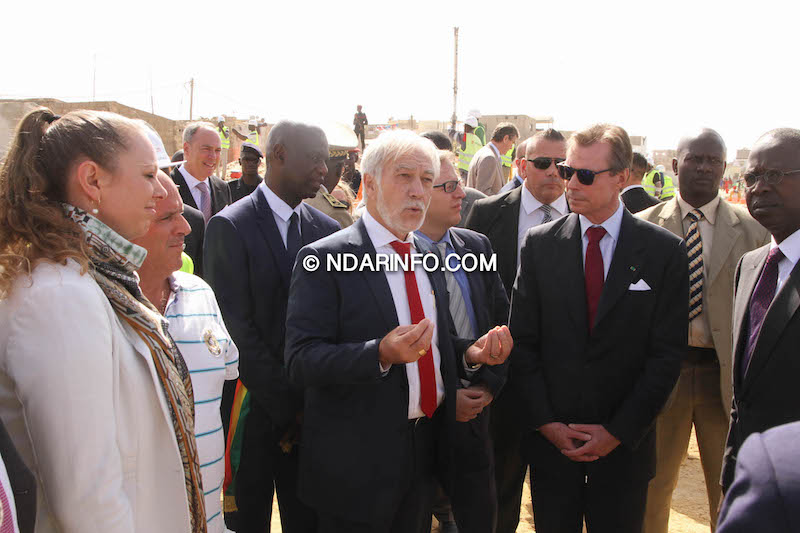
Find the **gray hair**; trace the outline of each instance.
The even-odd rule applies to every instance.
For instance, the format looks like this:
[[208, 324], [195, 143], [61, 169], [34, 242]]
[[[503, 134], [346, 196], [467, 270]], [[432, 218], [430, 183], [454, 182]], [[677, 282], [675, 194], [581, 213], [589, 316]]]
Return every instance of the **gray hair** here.
[[383, 133], [367, 147], [362, 158], [361, 167], [362, 173], [372, 175], [379, 184], [384, 166], [400, 157], [417, 150], [423, 152], [430, 160], [434, 175], [434, 181], [438, 178], [440, 170], [440, 161], [438, 151], [433, 142], [409, 130], [391, 130]]
[[208, 122], [202, 121], [198, 121], [190, 123], [186, 126], [183, 132], [183, 142], [187, 143], [191, 143], [193, 137], [199, 129], [203, 128], [207, 128], [215, 132], [217, 131], [216, 126]]

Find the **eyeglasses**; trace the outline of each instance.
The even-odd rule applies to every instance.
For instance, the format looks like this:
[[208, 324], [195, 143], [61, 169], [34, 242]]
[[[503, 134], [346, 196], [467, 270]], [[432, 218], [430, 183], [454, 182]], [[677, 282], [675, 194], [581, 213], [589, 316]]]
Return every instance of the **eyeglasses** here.
[[527, 159], [527, 161], [533, 163], [534, 167], [540, 170], [547, 170], [554, 162], [557, 166], [566, 160], [562, 158], [538, 157], [534, 159]]
[[610, 168], [599, 171], [594, 171], [586, 169], [576, 169], [565, 164], [562, 163], [557, 166], [560, 177], [565, 180], [569, 180], [577, 172], [578, 181], [582, 184], [588, 186], [593, 184], [596, 175], [614, 170], [616, 169]]
[[763, 180], [767, 185], [776, 185], [780, 183], [785, 175], [800, 173], [800, 169], [788, 171], [782, 171], [773, 169], [769, 169], [761, 173], [749, 172], [744, 175], [745, 183], [747, 187], [754, 187], [759, 180]]
[[436, 185], [432, 188], [442, 188], [444, 192], [449, 194], [455, 192], [459, 185], [463, 186], [463, 182], [459, 179], [460, 180], [454, 180], [445, 182], [439, 185]]

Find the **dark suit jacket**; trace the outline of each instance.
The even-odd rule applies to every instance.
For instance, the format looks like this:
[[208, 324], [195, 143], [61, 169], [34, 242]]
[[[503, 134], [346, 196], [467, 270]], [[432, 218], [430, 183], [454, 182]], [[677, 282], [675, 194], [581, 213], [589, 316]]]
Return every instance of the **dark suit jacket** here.
[[[212, 205], [212, 215], [218, 213], [226, 206], [232, 203], [230, 191], [225, 181], [215, 176], [211, 176], [207, 179], [210, 185], [210, 190]], [[194, 208], [199, 209], [183, 176], [179, 170], [179, 166], [176, 166], [171, 173], [171, 177], [178, 186], [184, 204]]]
[[727, 490], [732, 482], [738, 449], [750, 434], [790, 422], [800, 420], [800, 389], [797, 378], [800, 374], [800, 358], [798, 354], [800, 342], [800, 263], [797, 264], [769, 307], [745, 376], [742, 381], [741, 357], [747, 341], [750, 298], [766, 261], [770, 244], [743, 255], [737, 267], [733, 320], [734, 355], [733, 374], [733, 385], [734, 391], [730, 427], [723, 464], [722, 477], [723, 490]]
[[[319, 511], [357, 522], [385, 523], [394, 511], [410, 461], [406, 456], [406, 434], [408, 422], [408, 384], [405, 365], [393, 365], [385, 377], [379, 370], [379, 346], [383, 337], [398, 325], [393, 296], [383, 271], [328, 272], [325, 266], [328, 254], [354, 253], [359, 261], [366, 255], [376, 253], [363, 220], [359, 219], [352, 226], [302, 249], [293, 272], [286, 330], [286, 365], [292, 382], [305, 390], [303, 433], [299, 461], [298, 493], [304, 502]], [[471, 341], [452, 338], [445, 288], [438, 277], [430, 276], [436, 299], [438, 343], [441, 356], [441, 372], [445, 387], [445, 401], [440, 407], [447, 433], [455, 423], [455, 392], [460, 377], [464, 377], [463, 366], [458, 362]], [[318, 256], [322, 266], [313, 273], [299, 266], [305, 256]], [[450, 461], [451, 450], [440, 440], [441, 461]]]
[[[523, 404], [527, 429], [532, 430], [551, 422], [601, 424], [622, 443], [606, 457], [586, 464], [589, 471], [617, 480], [651, 478], [655, 469], [655, 432], [653, 424], [677, 380], [688, 334], [688, 266], [684, 241], [664, 229], [638, 219], [624, 209], [619, 237], [601, 296], [591, 336], [588, 329], [579, 215], [573, 214], [529, 230], [521, 254], [521, 269], [513, 290], [510, 326], [515, 343], [511, 359], [513, 384]], [[554, 470], [575, 464], [538, 433], [532, 435], [527, 452], [536, 467]], [[651, 290], [633, 291], [628, 288], [642, 279]]]
[[194, 265], [194, 274], [203, 278], [203, 247], [205, 231], [205, 222], [202, 213], [198, 210], [188, 205], [184, 204], [184, 211], [183, 215], [191, 227], [191, 233], [185, 237], [185, 252], [192, 258]]
[[717, 529], [719, 533], [783, 532], [787, 533], [800, 531], [800, 464], [797, 460], [797, 444], [800, 439], [800, 422], [780, 426], [761, 433], [756, 433], [747, 438], [740, 450], [734, 481], [722, 504]]
[[660, 203], [659, 199], [649, 194], [641, 187], [636, 187], [626, 191], [620, 195], [620, 198], [628, 210], [632, 213], [637, 213]]
[[12, 441], [5, 428], [4, 424], [0, 420], [0, 452], [9, 480], [14, 499], [18, 525], [20, 533], [33, 533], [35, 528], [37, 500], [36, 479], [19, 455]]
[[[302, 408], [301, 390], [290, 386], [284, 365], [285, 320], [292, 266], [262, 187], [267, 187], [263, 183], [255, 192], [211, 218], [206, 229], [204, 257], [205, 278], [214, 290], [228, 329], [240, 352], [239, 372], [241, 380], [259, 404], [269, 415], [272, 423], [278, 432], [294, 420], [295, 416]], [[311, 243], [338, 230], [340, 225], [311, 206], [301, 203], [301, 235], [304, 243]]]

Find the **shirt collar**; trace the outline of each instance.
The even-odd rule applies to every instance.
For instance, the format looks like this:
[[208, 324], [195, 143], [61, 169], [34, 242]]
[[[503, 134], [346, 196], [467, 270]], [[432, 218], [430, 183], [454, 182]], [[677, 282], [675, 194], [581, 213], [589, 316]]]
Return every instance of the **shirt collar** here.
[[488, 144], [497, 155], [498, 158], [501, 158], [501, 155], [498, 148], [495, 145], [495, 144], [490, 141]]
[[594, 224], [587, 218], [583, 214], [579, 215], [579, 219], [581, 227], [581, 235], [584, 236], [589, 227], [598, 226], [603, 227], [616, 243], [618, 241], [624, 209], [622, 202], [619, 202], [618, 208], [610, 217], [600, 224]]
[[[699, 208], [705, 219], [712, 225], [714, 225], [718, 206], [719, 206], [720, 198], [719, 193], [714, 199]], [[679, 192], [676, 197], [681, 210], [682, 219], [686, 217], [690, 212], [696, 209], [681, 198]]]
[[292, 213], [297, 213], [299, 218], [302, 202], [293, 209], [284, 201], [279, 197], [267, 186], [265, 182], [262, 182], [258, 187], [263, 189], [264, 194], [270, 208], [274, 212], [283, 220], [288, 222], [290, 220]]
[[[544, 204], [534, 197], [532, 193], [528, 189], [524, 182], [521, 186], [522, 191], [521, 196], [522, 207], [527, 215], [529, 215]], [[560, 215], [567, 214], [567, 203], [564, 192], [557, 199], [550, 204]]]
[[405, 242], [411, 244], [412, 251], [415, 251], [413, 238], [414, 232], [409, 232], [405, 240], [398, 239], [390, 230], [385, 227], [372, 216], [368, 209], [365, 209], [361, 218], [364, 222], [369, 237], [373, 245], [376, 250], [395, 241]]
[[179, 171], [183, 176], [190, 190], [196, 189], [196, 187], [201, 181], [196, 178], [192, 175], [189, 172], [185, 167], [185, 162], [178, 167]]
[[800, 230], [797, 230], [779, 244], [777, 244], [773, 236], [770, 249], [777, 247], [779, 247], [784, 256], [794, 265], [800, 260]]
[[445, 233], [443, 237], [438, 241], [434, 241], [429, 237], [420, 231], [418, 230], [414, 232], [417, 237], [423, 240], [428, 243], [432, 244], [435, 246], [443, 242], [449, 245], [451, 249], [454, 249], [451, 238], [450, 230], [448, 229]]
[[627, 191], [632, 189], [639, 188], [643, 189], [644, 187], [640, 184], [633, 184], [635, 185], [630, 185], [626, 187], [622, 190], [620, 194], [624, 194]]

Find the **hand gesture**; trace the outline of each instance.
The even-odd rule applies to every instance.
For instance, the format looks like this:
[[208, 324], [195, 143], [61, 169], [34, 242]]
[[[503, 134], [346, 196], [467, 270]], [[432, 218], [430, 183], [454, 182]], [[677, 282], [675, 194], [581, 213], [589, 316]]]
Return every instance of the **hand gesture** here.
[[456, 399], [456, 420], [459, 422], [467, 422], [475, 418], [493, 400], [493, 396], [484, 386], [472, 386], [468, 388], [458, 389]]
[[504, 325], [502, 326], [497, 326], [484, 335], [468, 348], [465, 355], [466, 362], [471, 365], [481, 364], [496, 365], [503, 364], [510, 353], [513, 346], [513, 341], [509, 329]]
[[619, 440], [608, 432], [602, 425], [596, 424], [569, 424], [569, 428], [574, 431], [588, 433], [592, 438], [580, 447], [573, 449], [562, 449], [562, 453], [574, 461], [579, 462], [593, 461], [599, 458], [607, 455], [612, 451], [620, 444]]
[[[592, 437], [590, 434], [581, 432], [559, 422], [553, 422], [541, 426], [538, 430], [542, 435], [563, 453], [578, 449], [584, 445], [584, 442], [589, 441]], [[585, 460], [594, 460], [588, 458]]]
[[430, 347], [434, 329], [433, 323], [426, 318], [414, 325], [398, 326], [386, 335], [381, 341], [379, 347], [379, 360], [384, 368], [394, 364], [402, 364], [415, 362], [424, 355]]

